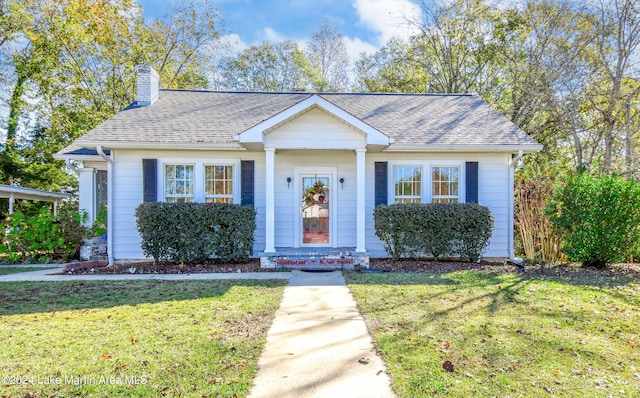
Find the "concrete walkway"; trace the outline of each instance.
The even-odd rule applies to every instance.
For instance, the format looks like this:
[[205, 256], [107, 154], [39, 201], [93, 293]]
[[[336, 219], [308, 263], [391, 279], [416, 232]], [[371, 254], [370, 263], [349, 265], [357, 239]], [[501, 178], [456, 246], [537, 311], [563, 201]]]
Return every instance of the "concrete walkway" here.
[[357, 398], [394, 397], [384, 363], [376, 354], [364, 320], [358, 311], [354, 300], [340, 272], [320, 273], [308, 273], [300, 271], [293, 271], [271, 329], [268, 333], [266, 346], [259, 360], [259, 370], [249, 397], [344, 397]]
[[281, 304], [267, 336], [267, 342], [259, 361], [259, 368], [250, 397], [323, 397], [378, 398], [394, 397], [384, 363], [376, 354], [368, 330], [340, 271], [324, 273], [312, 273], [299, 271], [266, 273], [218, 273], [174, 275], [149, 274], [113, 275], [60, 275], [63, 269], [58, 265], [44, 270], [0, 276], [0, 282], [31, 281], [118, 280], [199, 280], [234, 279], [289, 279]]

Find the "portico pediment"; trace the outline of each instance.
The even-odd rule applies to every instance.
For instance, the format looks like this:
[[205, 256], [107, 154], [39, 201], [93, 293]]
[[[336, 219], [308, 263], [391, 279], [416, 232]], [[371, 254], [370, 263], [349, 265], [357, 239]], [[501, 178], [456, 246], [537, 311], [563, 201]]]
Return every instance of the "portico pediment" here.
[[366, 149], [373, 152], [381, 150], [389, 145], [392, 141], [387, 136], [355, 117], [317, 95], [313, 95], [303, 101], [243, 132], [234, 138], [247, 149], [260, 150], [265, 147], [271, 147], [279, 149], [345, 149], [349, 150]]

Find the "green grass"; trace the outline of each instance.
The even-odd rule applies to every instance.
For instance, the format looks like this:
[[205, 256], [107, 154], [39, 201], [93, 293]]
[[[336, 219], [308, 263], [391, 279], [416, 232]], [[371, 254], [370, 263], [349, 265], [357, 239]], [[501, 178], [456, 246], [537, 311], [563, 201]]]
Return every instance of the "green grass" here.
[[[246, 396], [250, 388], [267, 332], [279, 304], [286, 281], [119, 281], [40, 283], [30, 282], [0, 283], [0, 342], [0, 396], [23, 397], [29, 394], [54, 397], [89, 396], [94, 397], [126, 396], [159, 397]], [[12, 382], [28, 382], [24, 384], [7, 385]]]
[[52, 269], [48, 267], [16, 267], [4, 266], [0, 266], [0, 276], [5, 275], [13, 274], [17, 273], [28, 272], [43, 270], [48, 269]]
[[[543, 396], [582, 397], [621, 397], [640, 396], [640, 280], [629, 277], [620, 278], [593, 276], [583, 272], [579, 277], [502, 274], [491, 274], [487, 272], [461, 271], [446, 273], [346, 274], [346, 278], [388, 367], [393, 388], [400, 397], [426, 397], [435, 396], [458, 397], [538, 397]], [[452, 373], [442, 368], [445, 361], [450, 361], [455, 369]]]

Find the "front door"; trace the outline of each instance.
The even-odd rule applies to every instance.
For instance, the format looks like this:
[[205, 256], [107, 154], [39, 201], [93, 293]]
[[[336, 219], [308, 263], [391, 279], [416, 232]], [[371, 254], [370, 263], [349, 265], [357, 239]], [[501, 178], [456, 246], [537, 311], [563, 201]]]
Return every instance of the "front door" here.
[[309, 246], [329, 246], [331, 242], [331, 215], [330, 186], [331, 180], [330, 176], [317, 176], [301, 176], [301, 184], [303, 191], [301, 208], [302, 212], [301, 217], [302, 245]]

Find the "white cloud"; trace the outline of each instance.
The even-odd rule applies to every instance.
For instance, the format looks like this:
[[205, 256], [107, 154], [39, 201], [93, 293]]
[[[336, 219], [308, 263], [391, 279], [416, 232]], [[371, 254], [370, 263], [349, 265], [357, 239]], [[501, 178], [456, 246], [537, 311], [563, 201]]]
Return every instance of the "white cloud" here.
[[398, 37], [405, 39], [414, 34], [418, 33], [418, 29], [407, 21], [419, 18], [420, 12], [419, 6], [409, 0], [355, 0], [353, 4], [359, 17], [359, 23], [370, 30], [378, 33], [378, 46], [384, 45], [387, 41], [393, 37]]
[[286, 41], [287, 37], [284, 36], [279, 33], [270, 27], [266, 27], [263, 31], [264, 39], [263, 41], [277, 42]]
[[371, 54], [377, 51], [379, 48], [357, 37], [355, 38], [344, 37], [344, 41], [347, 52], [350, 62], [354, 63], [356, 61], [360, 58], [360, 54], [364, 52], [364, 53]]

